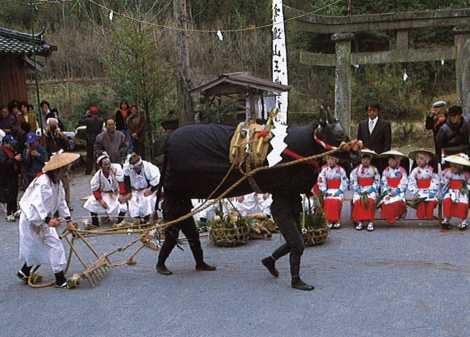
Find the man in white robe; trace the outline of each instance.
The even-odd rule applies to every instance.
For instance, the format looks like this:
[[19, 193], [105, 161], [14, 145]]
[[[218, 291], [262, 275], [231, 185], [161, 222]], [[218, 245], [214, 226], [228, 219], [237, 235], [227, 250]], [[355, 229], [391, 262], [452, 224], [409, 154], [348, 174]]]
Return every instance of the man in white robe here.
[[65, 219], [67, 230], [75, 230], [70, 216], [70, 212], [65, 199], [65, 192], [61, 180], [67, 166], [77, 159], [80, 155], [72, 153], [57, 153], [47, 162], [43, 169], [43, 174], [33, 180], [26, 190], [19, 203], [21, 211], [19, 222], [19, 257], [23, 266], [16, 276], [27, 282], [33, 267], [45, 264], [50, 265], [55, 275], [55, 283], [57, 287], [67, 288], [67, 281], [64, 274], [66, 262], [65, 251], [56, 229], [61, 224], [61, 219]]
[[130, 217], [143, 219], [146, 223], [155, 210], [156, 198], [156, 192], [158, 188], [160, 180], [160, 172], [158, 167], [149, 162], [142, 160], [138, 154], [132, 153], [124, 165], [124, 180], [126, 187], [126, 196], [121, 198], [121, 202], [128, 201], [128, 208]]
[[119, 203], [119, 194], [125, 194], [124, 177], [123, 170], [119, 164], [111, 163], [110, 159], [107, 153], [103, 153], [97, 160], [97, 164], [100, 169], [95, 173], [90, 183], [92, 194], [87, 200], [84, 205], [84, 208], [91, 212], [92, 224], [86, 228], [97, 228], [100, 224], [98, 216], [105, 214], [111, 218], [118, 218], [116, 222], [121, 222], [127, 211], [126, 203]]

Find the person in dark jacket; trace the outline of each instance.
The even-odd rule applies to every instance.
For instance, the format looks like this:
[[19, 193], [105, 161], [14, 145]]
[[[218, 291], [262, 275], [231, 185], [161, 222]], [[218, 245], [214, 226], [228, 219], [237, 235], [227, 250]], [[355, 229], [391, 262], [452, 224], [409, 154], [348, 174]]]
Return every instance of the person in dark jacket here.
[[127, 101], [123, 100], [120, 104], [119, 108], [116, 112], [115, 117], [116, 130], [120, 131], [121, 132], [126, 136], [126, 141], [128, 150], [128, 154], [133, 152], [133, 145], [132, 140], [130, 134], [128, 123], [128, 119], [131, 113], [131, 110], [129, 105]]
[[46, 143], [46, 147], [47, 151], [49, 157], [51, 157], [53, 153], [59, 152], [60, 150], [67, 151], [69, 150], [69, 143], [67, 137], [63, 134], [59, 128], [59, 124], [57, 119], [53, 118], [49, 118], [47, 121], [47, 126], [46, 130], [44, 134]]
[[443, 156], [446, 156], [459, 153], [463, 153], [470, 154], [470, 125], [469, 121], [465, 120], [463, 116], [463, 109], [459, 106], [453, 106], [449, 108], [447, 120], [446, 122], [439, 130], [436, 137], [436, 155], [440, 161]]
[[106, 120], [106, 130], [99, 134], [96, 138], [94, 146], [94, 151], [95, 157], [99, 157], [101, 155], [105, 152], [108, 154], [112, 163], [123, 164], [127, 154], [127, 145], [126, 136], [120, 131], [116, 130], [115, 121], [110, 118]]
[[96, 138], [103, 130], [103, 119], [98, 116], [98, 108], [95, 106], [90, 106], [89, 110], [86, 113], [79, 121], [79, 125], [86, 126], [86, 139], [87, 143], [86, 148], [87, 153], [86, 164], [86, 173], [87, 175], [91, 174], [95, 165], [94, 149], [94, 145]]
[[391, 131], [391, 124], [380, 116], [381, 106], [377, 103], [371, 103], [366, 106], [366, 110], [368, 115], [368, 119], [360, 122], [358, 130], [357, 139], [362, 141], [365, 147], [379, 154], [391, 149], [392, 136]]
[[0, 169], [2, 173], [0, 176], [0, 203], [6, 203], [7, 207], [7, 221], [15, 222], [15, 214], [18, 208], [17, 200], [18, 194], [18, 172], [19, 174], [18, 161], [19, 157], [17, 155], [15, 147], [17, 143], [15, 139], [10, 135], [5, 135], [4, 131], [0, 129]]
[[433, 103], [432, 105], [431, 112], [426, 116], [425, 125], [426, 130], [432, 130], [436, 154], [437, 152], [437, 135], [440, 128], [446, 123], [447, 117], [448, 105], [446, 101], [441, 100]]
[[137, 153], [145, 160], [145, 136], [144, 132], [145, 126], [145, 121], [144, 112], [140, 110], [137, 105], [132, 105], [130, 109], [130, 114], [127, 119], [128, 128], [130, 136], [130, 143], [132, 143], [132, 147], [127, 151], [132, 151]]
[[56, 118], [58, 121], [60, 130], [64, 131], [66, 129], [65, 128], [62, 122], [59, 117], [59, 113], [57, 109], [58, 108], [52, 108], [51, 110], [49, 102], [44, 100], [40, 104], [41, 109], [42, 113], [43, 123], [43, 128], [46, 128], [47, 124], [47, 120], [50, 118]]
[[115, 118], [116, 130], [120, 131], [126, 134], [127, 136], [128, 127], [127, 123], [127, 119], [130, 113], [130, 108], [128, 102], [124, 100], [120, 104], [119, 108], [116, 112], [115, 114]]
[[33, 179], [42, 173], [42, 169], [46, 162], [48, 158], [46, 148], [39, 143], [39, 137], [35, 133], [31, 132], [26, 135], [26, 147], [21, 158], [24, 167], [25, 181], [25, 186], [29, 185]]

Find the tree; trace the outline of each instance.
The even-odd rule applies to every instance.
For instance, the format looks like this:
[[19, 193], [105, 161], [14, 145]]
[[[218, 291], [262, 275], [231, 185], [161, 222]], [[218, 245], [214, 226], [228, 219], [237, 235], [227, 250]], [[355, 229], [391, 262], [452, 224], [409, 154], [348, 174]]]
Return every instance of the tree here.
[[[153, 144], [153, 130], [155, 126], [155, 122], [159, 121], [164, 112], [166, 97], [172, 94], [171, 78], [173, 74], [173, 64], [164, 58], [161, 51], [168, 47], [159, 44], [164, 44], [165, 40], [159, 40], [159, 34], [152, 27], [141, 22], [131, 21], [127, 19], [118, 17], [110, 24], [109, 49], [105, 57], [109, 72], [109, 77], [117, 97], [137, 103], [145, 109], [146, 125], [146, 145]], [[138, 10], [128, 15], [146, 21]], [[152, 158], [152, 146], [146, 146], [147, 150]]]

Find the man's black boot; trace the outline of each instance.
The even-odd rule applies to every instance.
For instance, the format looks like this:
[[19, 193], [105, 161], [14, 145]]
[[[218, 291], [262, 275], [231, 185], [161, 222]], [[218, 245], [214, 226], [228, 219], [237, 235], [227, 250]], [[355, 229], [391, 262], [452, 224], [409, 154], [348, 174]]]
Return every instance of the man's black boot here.
[[176, 244], [176, 243], [177, 242], [167, 235], [167, 237], [164, 242], [162, 246], [159, 254], [157, 263], [156, 267], [156, 271], [161, 274], [167, 276], [172, 274], [172, 272], [165, 267], [165, 262], [172, 250]]
[[29, 278], [32, 267], [33, 266], [27, 266], [26, 262], [22, 267], [17, 273], [17, 277], [26, 282], [27, 282], [28, 278]]
[[275, 278], [279, 277], [279, 273], [275, 266], [275, 259], [271, 256], [270, 256], [263, 259], [262, 258], [262, 263]]
[[196, 270], [199, 271], [215, 271], [216, 269], [216, 267], [214, 266], [212, 266], [204, 262], [203, 262], [196, 265]]
[[63, 271], [60, 272], [56, 273], [55, 274], [55, 286], [61, 288], [67, 288], [67, 281], [65, 277], [65, 275]]
[[296, 276], [298, 277], [293, 277], [291, 283], [292, 288], [300, 290], [309, 291], [314, 290], [314, 286], [307, 284], [300, 279], [300, 277]]
[[169, 270], [168, 270], [164, 263], [157, 263], [156, 268], [156, 270], [159, 274], [167, 276], [174, 274]]

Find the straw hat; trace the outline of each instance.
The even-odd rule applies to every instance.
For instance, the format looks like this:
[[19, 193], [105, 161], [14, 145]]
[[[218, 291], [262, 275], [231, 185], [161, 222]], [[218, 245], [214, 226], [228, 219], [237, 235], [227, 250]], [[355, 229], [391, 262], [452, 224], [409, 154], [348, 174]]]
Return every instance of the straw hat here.
[[381, 158], [385, 158], [393, 156], [404, 157], [406, 157], [406, 155], [397, 150], [393, 149], [388, 151], [387, 151], [380, 154], [379, 157]]
[[50, 159], [45, 165], [42, 170], [44, 173], [58, 169], [66, 166], [70, 164], [76, 160], [81, 156], [77, 153], [63, 152], [62, 153], [58, 153], [53, 155]]
[[459, 154], [450, 155], [444, 158], [445, 163], [446, 162], [464, 166], [470, 166], [470, 161], [468, 155], [467, 155], [463, 153], [457, 153]]
[[374, 151], [369, 149], [362, 149], [360, 152], [362, 158], [364, 156], [377, 157], [378, 154]]
[[433, 158], [434, 156], [434, 152], [431, 150], [423, 148], [416, 150], [408, 153], [408, 157], [413, 160], [416, 160], [417, 155], [420, 153], [424, 153], [430, 156], [430, 158]]

